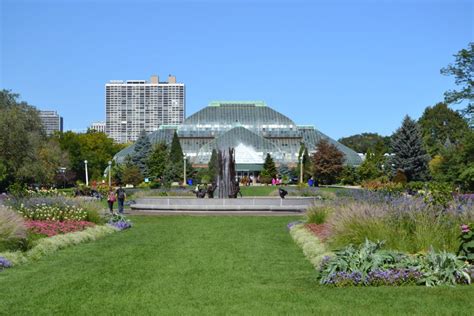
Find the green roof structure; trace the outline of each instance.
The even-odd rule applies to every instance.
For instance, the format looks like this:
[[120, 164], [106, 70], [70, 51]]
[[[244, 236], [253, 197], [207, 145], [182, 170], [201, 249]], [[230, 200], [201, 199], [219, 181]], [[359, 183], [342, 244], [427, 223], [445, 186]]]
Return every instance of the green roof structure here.
[[[235, 157], [237, 165], [248, 166], [260, 166], [266, 154], [270, 153], [276, 163], [292, 165], [298, 163], [298, 155], [301, 143], [305, 144], [309, 152], [313, 152], [321, 139], [326, 139], [344, 153], [346, 164], [357, 165], [361, 164], [361, 159], [357, 153], [327, 136], [312, 126], [298, 126], [291, 119], [269, 107], [263, 101], [214, 101], [204, 108], [190, 116], [180, 126], [163, 126], [148, 136], [152, 144], [163, 142], [170, 144], [175, 130], [177, 133], [184, 153], [194, 165], [204, 165], [208, 163], [213, 149], [223, 149], [231, 147], [235, 148]], [[118, 163], [123, 162], [126, 156], [133, 154], [134, 144], [117, 153], [115, 158]]]

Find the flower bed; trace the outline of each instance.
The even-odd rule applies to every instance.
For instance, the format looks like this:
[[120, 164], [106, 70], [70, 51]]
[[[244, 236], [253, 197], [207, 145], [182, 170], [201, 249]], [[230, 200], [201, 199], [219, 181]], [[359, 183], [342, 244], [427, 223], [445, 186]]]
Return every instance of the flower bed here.
[[0, 258], [5, 258], [10, 264], [10, 266], [14, 266], [27, 263], [33, 260], [37, 260], [44, 256], [64, 248], [81, 243], [95, 240], [117, 231], [118, 229], [109, 225], [99, 226], [90, 227], [82, 231], [75, 232], [66, 234], [62, 234], [47, 238], [43, 238], [37, 241], [37, 244], [31, 249], [25, 252], [20, 251], [0, 253]]
[[309, 224], [305, 224], [305, 227], [312, 233], [322, 241], [325, 242], [330, 235], [330, 226], [327, 224], [323, 224], [307, 223]]
[[32, 220], [60, 221], [81, 221], [87, 219], [88, 213], [83, 209], [74, 205], [65, 205], [61, 206], [53, 205], [41, 204], [37, 204], [29, 208], [21, 205], [18, 211], [24, 218]]
[[287, 225], [289, 231], [296, 244], [302, 248], [304, 254], [309, 261], [316, 267], [320, 264], [323, 259], [329, 254], [324, 245], [318, 238], [306, 229], [304, 225], [299, 222], [294, 222]]
[[124, 230], [132, 227], [132, 222], [123, 215], [119, 214], [114, 214], [108, 221], [108, 225], [110, 225], [120, 230]]
[[45, 220], [41, 221], [35, 220], [26, 221], [25, 225], [28, 229], [30, 231], [37, 234], [45, 235], [49, 237], [54, 236], [60, 234], [64, 234], [83, 230], [89, 227], [95, 226], [95, 224], [90, 222], [84, 221], [62, 221], [64, 222], [49, 220]]

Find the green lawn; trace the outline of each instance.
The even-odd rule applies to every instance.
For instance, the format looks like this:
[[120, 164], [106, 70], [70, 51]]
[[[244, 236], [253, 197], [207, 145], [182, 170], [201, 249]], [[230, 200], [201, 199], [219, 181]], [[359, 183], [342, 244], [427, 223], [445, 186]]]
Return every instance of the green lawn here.
[[0, 300], [0, 314], [11, 315], [22, 315], [81, 314], [85, 315], [120, 314], [242, 314], [266, 315], [270, 314], [313, 315], [318, 313], [329, 314], [469, 314], [474, 308], [474, 286], [466, 286], [434, 288], [416, 287], [388, 288], [331, 288], [320, 286], [315, 282], [313, 268], [293, 242], [285, 225], [295, 217], [177, 217], [133, 217], [135, 227], [128, 231], [117, 233], [93, 243], [83, 244], [60, 251], [37, 262], [0, 272], [1, 295]]
[[267, 196], [274, 192], [278, 190], [278, 188], [274, 186], [240, 186], [240, 188], [241, 192], [244, 197], [255, 196]]

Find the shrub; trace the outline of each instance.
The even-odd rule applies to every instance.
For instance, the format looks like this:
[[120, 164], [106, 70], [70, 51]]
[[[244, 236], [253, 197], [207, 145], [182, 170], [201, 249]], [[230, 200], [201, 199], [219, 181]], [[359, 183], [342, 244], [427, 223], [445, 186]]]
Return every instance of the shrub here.
[[0, 251], [8, 249], [12, 250], [18, 248], [21, 243], [25, 240], [26, 236], [26, 229], [24, 225], [24, 221], [22, 217], [18, 214], [12, 210], [4, 206], [0, 206]]
[[306, 223], [322, 224], [325, 223], [329, 215], [331, 210], [329, 207], [325, 206], [312, 206], [307, 210], [306, 214], [307, 220], [306, 218]]

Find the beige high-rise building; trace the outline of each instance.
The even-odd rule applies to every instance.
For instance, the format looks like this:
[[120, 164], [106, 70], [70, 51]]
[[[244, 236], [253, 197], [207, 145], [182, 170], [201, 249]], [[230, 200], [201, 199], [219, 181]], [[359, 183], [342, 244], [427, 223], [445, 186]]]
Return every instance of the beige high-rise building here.
[[113, 80], [105, 85], [106, 125], [106, 133], [117, 142], [123, 143], [136, 141], [141, 131], [144, 130], [148, 133], [158, 130], [161, 125], [178, 125], [182, 123], [185, 117], [185, 84], [176, 82], [176, 77], [170, 75], [167, 82], [160, 82], [158, 76], [151, 76], [150, 81], [142, 80], [129, 80], [125, 81], [117, 80]]

